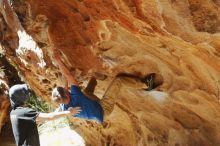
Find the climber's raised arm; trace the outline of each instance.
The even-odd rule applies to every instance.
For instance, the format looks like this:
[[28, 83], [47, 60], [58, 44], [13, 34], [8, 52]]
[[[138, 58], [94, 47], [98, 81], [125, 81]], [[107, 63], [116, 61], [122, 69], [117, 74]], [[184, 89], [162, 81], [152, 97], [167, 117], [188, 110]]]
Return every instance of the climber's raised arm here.
[[86, 96], [81, 90], [78, 83], [74, 77], [62, 61], [60, 51], [56, 49], [53, 50], [53, 55], [54, 59], [57, 59], [56, 62], [59, 67], [59, 68], [67, 81], [71, 86], [69, 91], [68, 88], [59, 87], [59, 86], [54, 88], [52, 92], [52, 96], [51, 99], [57, 103], [60, 104], [62, 111], [65, 111], [69, 109], [69, 107], [74, 107], [78, 106], [81, 107], [82, 111], [78, 115], [74, 115], [74, 117], [77, 117], [83, 119], [90, 120], [94, 120], [100, 123], [104, 122], [103, 121], [103, 111], [102, 106], [98, 103], [100, 102], [91, 99]]
[[60, 55], [61, 57], [61, 52], [57, 49], [53, 49], [53, 55], [54, 59], [56, 59], [55, 61], [61, 71], [61, 72], [63, 75], [66, 81], [69, 85], [78, 85], [78, 84], [77, 80], [76, 80], [68, 69], [62, 61]]

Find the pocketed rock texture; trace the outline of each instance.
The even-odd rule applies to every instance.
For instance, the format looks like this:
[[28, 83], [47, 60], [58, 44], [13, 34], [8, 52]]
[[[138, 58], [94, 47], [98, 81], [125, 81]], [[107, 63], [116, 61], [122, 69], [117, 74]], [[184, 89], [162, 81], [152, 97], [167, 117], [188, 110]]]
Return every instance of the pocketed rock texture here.
[[[3, 146], [14, 146], [14, 137], [13, 139], [11, 124], [9, 118], [10, 104], [8, 96], [8, 91], [9, 87], [15, 84], [23, 83], [22, 82], [19, 77], [16, 70], [7, 60], [3, 55], [0, 55], [0, 145]], [[11, 144], [13, 145], [10, 145]]]
[[[220, 22], [219, 10], [220, 6], [220, 0], [150, 0], [61, 0], [16, 0], [12, 1], [0, 0], [0, 41], [8, 59], [19, 71], [20, 76], [45, 100], [49, 102], [51, 91], [55, 85], [63, 85], [62, 74], [54, 60], [61, 59], [79, 82], [83, 82], [80, 86], [85, 87], [92, 75], [97, 79], [97, 85], [94, 93], [101, 99], [111, 84], [114, 78], [120, 78], [121, 85], [114, 88], [120, 88], [113, 111], [105, 120], [103, 126], [77, 119], [72, 119], [74, 128], [81, 134], [87, 145], [98, 146], [204, 146], [220, 146], [220, 106], [219, 102], [220, 96]], [[145, 83], [147, 78], [154, 82], [154, 90], [149, 90]], [[52, 58], [52, 52], [53, 48], [58, 49], [61, 53], [59, 58]]]
[[[0, 133], [2, 129], [2, 128], [4, 125], [8, 116], [8, 113], [10, 105], [9, 101], [7, 97], [8, 91], [7, 93], [8, 87], [8, 81], [2, 69], [0, 71], [0, 112], [1, 110], [0, 115]], [[2, 64], [2, 62], [0, 62], [1, 66]]]

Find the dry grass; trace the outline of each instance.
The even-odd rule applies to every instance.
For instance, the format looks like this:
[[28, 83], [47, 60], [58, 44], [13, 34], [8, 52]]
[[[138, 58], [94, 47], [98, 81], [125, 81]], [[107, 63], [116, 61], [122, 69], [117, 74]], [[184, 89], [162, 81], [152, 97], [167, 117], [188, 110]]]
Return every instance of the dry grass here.
[[43, 124], [38, 128], [40, 137], [40, 140], [41, 146], [85, 146], [85, 143], [82, 137], [76, 132], [72, 129], [70, 128], [68, 119], [66, 118], [60, 118], [60, 119], [53, 121], [47, 122]]

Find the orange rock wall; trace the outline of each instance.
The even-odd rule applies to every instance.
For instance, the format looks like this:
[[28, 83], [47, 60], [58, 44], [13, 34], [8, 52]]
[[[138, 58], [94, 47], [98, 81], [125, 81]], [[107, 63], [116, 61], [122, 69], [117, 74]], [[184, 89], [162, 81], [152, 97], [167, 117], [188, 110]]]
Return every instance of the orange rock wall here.
[[[61, 73], [53, 60], [61, 59], [77, 79], [85, 86], [91, 76], [95, 76], [98, 83], [94, 93], [102, 98], [112, 79], [119, 74], [127, 74], [141, 78], [154, 72], [162, 84], [153, 91], [145, 91], [146, 85], [137, 78], [127, 77], [122, 79], [122, 86], [117, 98], [115, 107], [111, 115], [106, 118], [105, 126], [100, 126], [79, 120], [73, 119], [75, 126], [85, 139], [88, 145], [121, 145], [125, 146], [144, 145], [155, 145], [172, 146], [188, 145], [192, 146], [202, 145], [207, 146], [220, 145], [219, 125], [220, 119], [220, 106], [219, 102], [220, 94], [220, 70], [219, 55], [220, 51], [219, 18], [219, 11], [220, 1], [176, 0], [157, 0], [153, 1], [143, 0], [83, 0], [69, 1], [49, 0], [45, 1], [37, 0], [14, 1], [12, 10], [6, 0], [1, 0], [1, 44], [6, 51], [6, 55], [19, 69], [21, 75], [40, 96], [49, 102], [52, 88], [56, 85], [63, 85]], [[59, 58], [53, 58], [51, 52], [52, 48], [57, 48], [63, 53]]]

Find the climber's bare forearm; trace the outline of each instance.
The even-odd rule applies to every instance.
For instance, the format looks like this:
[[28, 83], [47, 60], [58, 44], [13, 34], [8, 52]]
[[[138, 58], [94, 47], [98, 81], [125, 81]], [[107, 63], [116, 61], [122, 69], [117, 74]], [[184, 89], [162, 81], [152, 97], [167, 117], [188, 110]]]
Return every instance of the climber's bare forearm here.
[[42, 123], [42, 122], [54, 120], [65, 116], [73, 116], [80, 113], [81, 111], [80, 107], [73, 107], [75, 108], [70, 108], [66, 111], [62, 111], [58, 112], [57, 110], [57, 112], [47, 113], [39, 113], [39, 114], [36, 119], [37, 124], [38, 123]]
[[[78, 85], [78, 83], [76, 79], [74, 78], [69, 70], [65, 65], [60, 58], [61, 54], [60, 53], [56, 48], [55, 50], [54, 48], [53, 53], [54, 58], [58, 58], [56, 61], [57, 64], [62, 73], [63, 74], [66, 81], [68, 83], [71, 85], [73, 84], [74, 85]], [[68, 87], [68, 84], [67, 85]]]
[[58, 60], [57, 63], [59, 67], [59, 68], [63, 74], [66, 81], [66, 82], [71, 84], [78, 85], [78, 83], [74, 77], [73, 77], [71, 73], [61, 60]]

